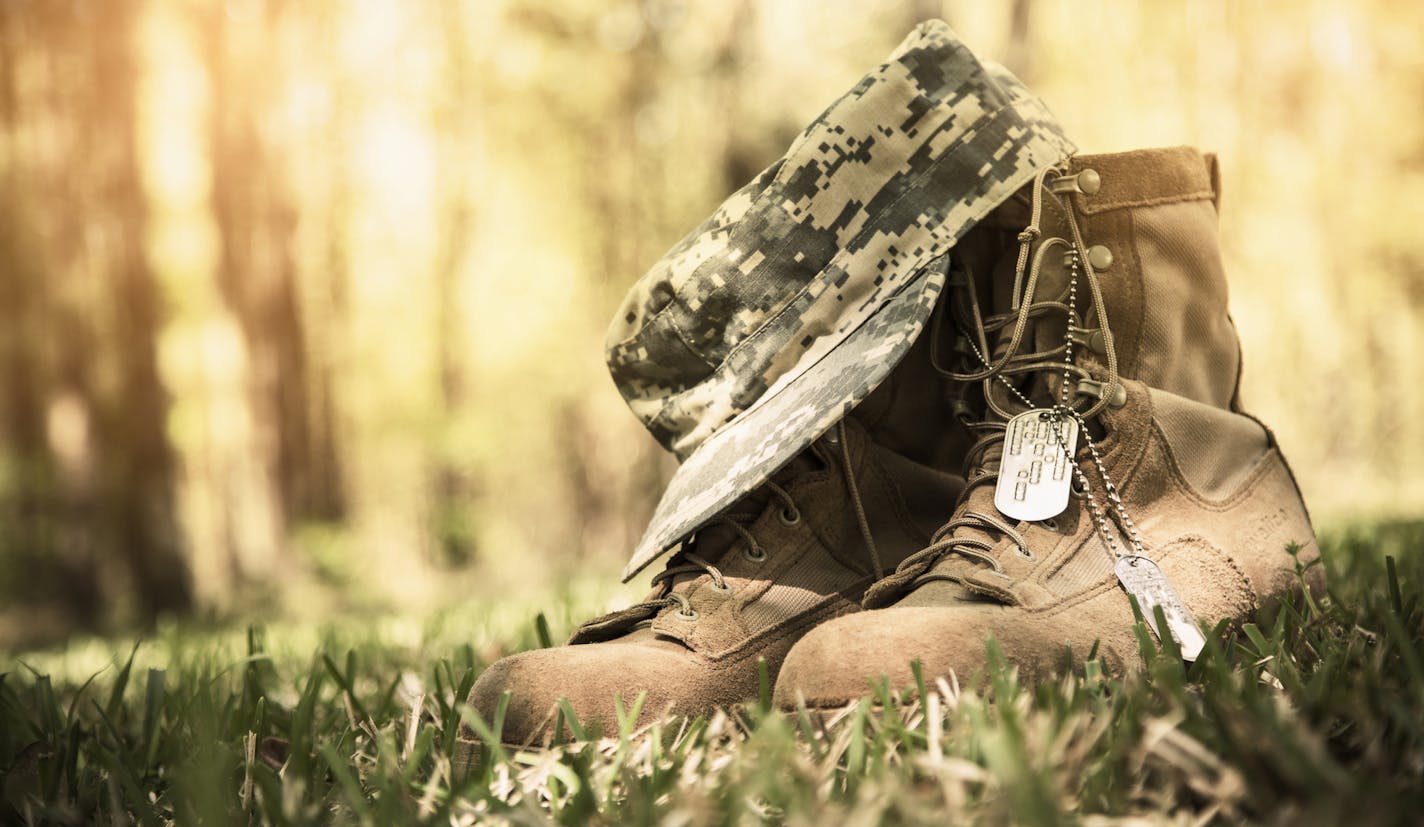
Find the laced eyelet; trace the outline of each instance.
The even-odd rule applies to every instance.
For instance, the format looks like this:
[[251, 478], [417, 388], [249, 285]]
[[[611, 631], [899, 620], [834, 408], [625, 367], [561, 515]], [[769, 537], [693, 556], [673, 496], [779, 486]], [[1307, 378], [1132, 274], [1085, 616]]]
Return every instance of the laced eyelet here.
[[765, 561], [769, 555], [763, 550], [749, 546], [743, 550], [743, 556], [748, 560], [755, 563], [760, 563]]
[[801, 513], [795, 508], [784, 507], [779, 511], [778, 516], [779, 520], [784, 526], [791, 527], [798, 525], [801, 521]]
[[698, 611], [691, 609], [687, 609], [685, 610], [680, 610], [675, 613], [675, 618], [688, 622], [696, 621], [699, 617]]
[[1059, 525], [1055, 518], [1047, 518], [1039, 521], [1040, 525], [1049, 530], [1054, 532], [1058, 531]]
[[1033, 561], [1037, 559], [1035, 555], [1031, 551], [1020, 549], [1016, 549], [1016, 554], [1021, 558], [1028, 561]]
[[729, 593], [733, 590], [730, 585], [724, 581], [719, 584], [714, 582], [710, 584], [712, 589], [721, 593]]

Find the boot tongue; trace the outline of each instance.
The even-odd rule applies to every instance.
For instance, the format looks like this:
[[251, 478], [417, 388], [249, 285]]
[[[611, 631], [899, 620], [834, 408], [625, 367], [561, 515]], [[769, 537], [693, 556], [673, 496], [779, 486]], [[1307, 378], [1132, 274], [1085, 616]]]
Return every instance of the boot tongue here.
[[[1029, 295], [1033, 255], [1026, 260], [1025, 274], [1017, 275], [1018, 251], [1000, 256], [992, 272], [988, 314], [994, 317], [1012, 319], [997, 331], [991, 343], [990, 361], [995, 364], [1010, 356], [1016, 358], [1053, 351], [1065, 343], [1068, 319], [1063, 312], [1051, 310], [1027, 318], [1015, 353], [1010, 353], [1018, 314], [1024, 304], [1067, 303], [1072, 269], [1065, 258], [1066, 248], [1056, 246], [1043, 255]], [[943, 605], [948, 602], [986, 599], [952, 578], [969, 568], [984, 568], [988, 564], [962, 554], [947, 553], [909, 585], [912, 591], [896, 605]], [[1030, 373], [1008, 373], [988, 380], [984, 388], [1007, 411], [1023, 411], [1025, 397], [1036, 408], [1052, 407], [1062, 393], [1063, 371], [1047, 365]], [[977, 514], [994, 517], [1012, 525], [1018, 522], [1003, 516], [995, 504], [996, 479], [984, 480], [984, 475], [998, 475], [1005, 445], [1001, 437], [985, 447], [967, 477], [971, 485], [951, 519], [958, 520]], [[997, 531], [971, 523], [957, 528], [951, 537], [978, 540], [992, 547], [1003, 539]], [[1029, 211], [1017, 205], [1001, 206], [998, 218], [1004, 226], [1023, 227], [1029, 220]], [[1068, 235], [1046, 211], [1041, 218], [1040, 237]], [[1007, 424], [1007, 418], [985, 403], [981, 422]]]
[[[899, 605], [942, 605], [947, 601], [984, 600], [958, 582], [943, 579], [945, 575], [968, 566], [979, 568], [987, 564], [956, 554], [948, 554], [939, 559], [920, 579], [919, 584]], [[1018, 348], [1019, 353], [1047, 351], [1062, 344], [1067, 324], [1059, 312], [1028, 320]], [[1038, 407], [1050, 406], [1061, 384], [1061, 375], [1046, 369], [1031, 374], [1003, 377]], [[1042, 265], [1031, 301], [1067, 300], [1068, 277], [1061, 264], [1050, 256]], [[1014, 257], [1001, 257], [993, 278], [992, 312], [996, 315], [1014, 313], [1018, 309], [1014, 304]], [[973, 512], [998, 517], [1011, 524], [1018, 522], [1004, 517], [995, 506], [995, 484], [989, 480], [973, 486], [956, 509], [952, 519], [959, 519]], [[1003, 439], [998, 439], [986, 447], [966, 479], [971, 481], [985, 474], [996, 474], [1000, 468], [1003, 452]], [[1002, 539], [996, 531], [966, 524], [955, 530], [953, 537], [980, 540], [992, 545]], [[997, 400], [1011, 411], [1023, 408], [1023, 401], [996, 377], [991, 386]], [[1013, 323], [997, 331], [990, 361], [1003, 360], [1012, 342]], [[1007, 424], [1007, 419], [985, 404], [982, 421]]]
[[[1029, 276], [1016, 277], [1017, 254], [1005, 254], [1000, 257], [993, 270], [989, 313], [995, 317], [1016, 316], [1023, 303], [1066, 302], [1069, 294], [1069, 272], [1056, 250], [1045, 255], [1035, 282], [1033, 295], [1016, 297], [1016, 290], [1027, 292]], [[1066, 319], [1061, 312], [1048, 312], [1028, 319], [1016, 355], [1048, 351], [1063, 344], [1066, 333]], [[1028, 377], [1022, 375], [1005, 377], [1037, 406], [1051, 405], [1057, 398], [1061, 375], [1051, 370], [1042, 370]], [[991, 362], [1004, 359], [1012, 342], [1016, 320], [1011, 318], [1010, 322], [998, 331], [990, 342]], [[996, 393], [1000, 399], [1010, 398], [1012, 408], [1022, 407], [1022, 402], [996, 379]], [[987, 418], [997, 421], [1004, 420], [989, 411]]]

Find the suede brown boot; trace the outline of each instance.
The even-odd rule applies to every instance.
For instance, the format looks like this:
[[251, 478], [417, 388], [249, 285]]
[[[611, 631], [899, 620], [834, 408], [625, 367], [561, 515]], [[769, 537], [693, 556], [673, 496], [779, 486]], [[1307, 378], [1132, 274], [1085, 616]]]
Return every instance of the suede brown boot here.
[[950, 513], [963, 481], [885, 446], [899, 442], [930, 445], [911, 430], [933, 406], [944, 404], [933, 372], [914, 354], [857, 410], [762, 486], [688, 541], [654, 580], [654, 589], [644, 603], [585, 622], [566, 646], [521, 653], [496, 662], [477, 679], [469, 703], [489, 722], [506, 690], [511, 694], [500, 740], [513, 745], [544, 745], [567, 737], [555, 730], [561, 698], [567, 698], [581, 724], [606, 734], [617, 731], [615, 696], [629, 709], [644, 693], [643, 721], [665, 714], [691, 716], [759, 697], [759, 660], [773, 679], [792, 644], [817, 623], [858, 609], [865, 588], [929, 540], [930, 531]]
[[[1238, 622], [1287, 593], [1298, 580], [1294, 566], [1319, 559], [1310, 522], [1293, 477], [1270, 432], [1240, 410], [1239, 347], [1226, 308], [1226, 285], [1215, 241], [1215, 161], [1191, 150], [1175, 149], [1078, 158], [1060, 173], [1043, 176], [994, 219], [1019, 231], [1004, 238], [996, 271], [961, 273], [951, 279], [956, 320], [967, 334], [953, 347], [966, 393], [960, 409], [976, 441], [969, 453], [965, 497], [932, 542], [868, 592], [865, 611], [819, 626], [792, 648], [775, 689], [779, 705], [838, 706], [863, 695], [883, 675], [898, 689], [913, 685], [912, 661], [920, 661], [927, 679], [953, 673], [967, 679], [985, 667], [989, 638], [1029, 680], [1054, 675], [1094, 650], [1111, 669], [1126, 670], [1141, 664], [1129, 591], [1152, 619], [1152, 605], [1162, 606], [1168, 634], [1190, 658], [1205, 640], [1202, 631], [1223, 618]], [[1306, 577], [1319, 585], [1322, 569], [1313, 565]]]

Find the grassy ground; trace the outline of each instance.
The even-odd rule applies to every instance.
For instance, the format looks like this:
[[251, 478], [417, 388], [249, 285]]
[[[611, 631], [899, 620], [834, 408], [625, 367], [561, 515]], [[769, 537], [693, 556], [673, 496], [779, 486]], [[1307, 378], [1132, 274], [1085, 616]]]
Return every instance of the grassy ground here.
[[[372, 619], [325, 629], [275, 627], [241, 633], [171, 628], [115, 656], [112, 643], [96, 641], [10, 659], [0, 680], [0, 822], [182, 824], [356, 822], [371, 824], [440, 823], [936, 823], [965, 820], [1014, 824], [1131, 823], [1419, 824], [1424, 810], [1424, 524], [1390, 524], [1335, 532], [1324, 539], [1332, 589], [1209, 649], [1193, 667], [1156, 655], [1146, 673], [1124, 680], [1106, 678], [1093, 666], [1050, 685], [1022, 686], [1010, 670], [997, 669], [976, 685], [930, 682], [918, 697], [869, 699], [828, 720], [769, 712], [761, 704], [704, 719], [533, 754], [487, 750], [478, 769], [464, 773], [455, 760], [462, 699], [481, 667], [505, 652], [538, 645], [594, 609], [588, 596], [570, 595], [533, 623], [515, 607], [471, 607], [422, 620]], [[280, 756], [268, 737], [290, 740], [290, 754], [279, 771]]]

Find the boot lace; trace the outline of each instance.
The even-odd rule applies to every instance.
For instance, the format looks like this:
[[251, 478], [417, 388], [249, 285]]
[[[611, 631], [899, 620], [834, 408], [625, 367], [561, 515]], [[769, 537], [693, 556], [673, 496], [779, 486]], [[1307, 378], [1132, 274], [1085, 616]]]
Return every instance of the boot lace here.
[[[895, 574], [926, 579], [960, 579], [951, 572], [929, 573], [944, 558], [956, 557], [985, 566], [1000, 577], [1008, 577], [995, 550], [1006, 538], [1020, 557], [1035, 559], [1026, 538], [1001, 515], [970, 507], [975, 489], [996, 486], [1008, 419], [1035, 406], [1015, 381], [1045, 372], [1061, 372], [1061, 389], [1096, 379], [1091, 371], [1063, 357], [1071, 354], [1071, 340], [1044, 351], [1024, 352], [1024, 340], [1036, 321], [1058, 314], [1064, 315], [1072, 327], [1083, 328], [1077, 315], [1075, 290], [1067, 300], [1038, 298], [1040, 272], [1047, 255], [1056, 248], [1076, 256], [1088, 283], [1093, 311], [1102, 329], [1106, 379], [1096, 399], [1081, 409], [1058, 402], [1051, 407], [1055, 415], [1086, 420], [1098, 415], [1108, 404], [1118, 384], [1117, 358], [1099, 280], [1090, 263], [1074, 211], [1052, 191], [1052, 181], [1062, 172], [1047, 168], [1034, 178], [1029, 223], [1018, 235], [1019, 250], [1015, 268], [1013, 304], [1008, 313], [985, 316], [981, 311], [973, 277], [966, 279], [966, 301], [953, 303], [960, 329], [971, 332], [968, 344], [981, 367], [962, 372], [946, 368], [938, 360], [943, 311], [936, 314], [931, 332], [937, 344], [931, 348], [933, 365], [942, 374], [960, 382], [982, 382], [986, 410], [980, 418], [971, 416], [964, 405], [960, 421], [978, 437], [965, 455], [964, 472], [966, 480], [961, 509], [932, 535], [930, 544], [902, 561]], [[1039, 242], [1045, 192], [1064, 217], [1070, 238], [1048, 237]], [[991, 351], [992, 338], [1003, 344]]]
[[[666, 568], [652, 578], [651, 586], [663, 589], [662, 596], [637, 604], [625, 611], [630, 614], [642, 614], [650, 618], [675, 607], [679, 619], [691, 621], [699, 616], [686, 596], [674, 588], [679, 578], [708, 576], [714, 589], [730, 593], [731, 587], [721, 569], [694, 550], [697, 534], [687, 537]], [[845, 422], [843, 419], [834, 430], [834, 441], [839, 447], [839, 462], [862, 537], [870, 556], [876, 580], [885, 576], [881, 560], [869, 523], [850, 454]], [[744, 557], [755, 563], [765, 562], [771, 556], [748, 526], [766, 512], [763, 508], [755, 511], [724, 511], [708, 523], [707, 527], [724, 526], [733, 531], [742, 542]], [[760, 487], [781, 502], [778, 516], [783, 524], [790, 526], [800, 523], [803, 515], [794, 498], [783, 486], [769, 479]], [[758, 502], [761, 498], [749, 497], [742, 502]]]
[[[672, 589], [678, 578], [685, 575], [695, 576], [709, 575], [713, 589], [730, 592], [730, 586], [719, 568], [691, 549], [694, 542], [690, 537], [684, 543], [667, 568], [653, 577], [651, 584], [654, 588], [666, 587], [664, 596], [640, 605], [658, 613], [667, 608], [677, 607], [679, 617], [690, 620], [698, 617], [686, 596]], [[724, 526], [733, 531], [744, 544], [743, 555], [753, 562], [764, 562], [770, 555], [747, 526], [761, 515], [757, 512], [724, 511], [709, 523], [707, 527]], [[781, 502], [780, 519], [790, 526], [801, 521], [800, 511], [794, 499], [785, 488], [773, 481], [767, 481], [761, 486]]]

